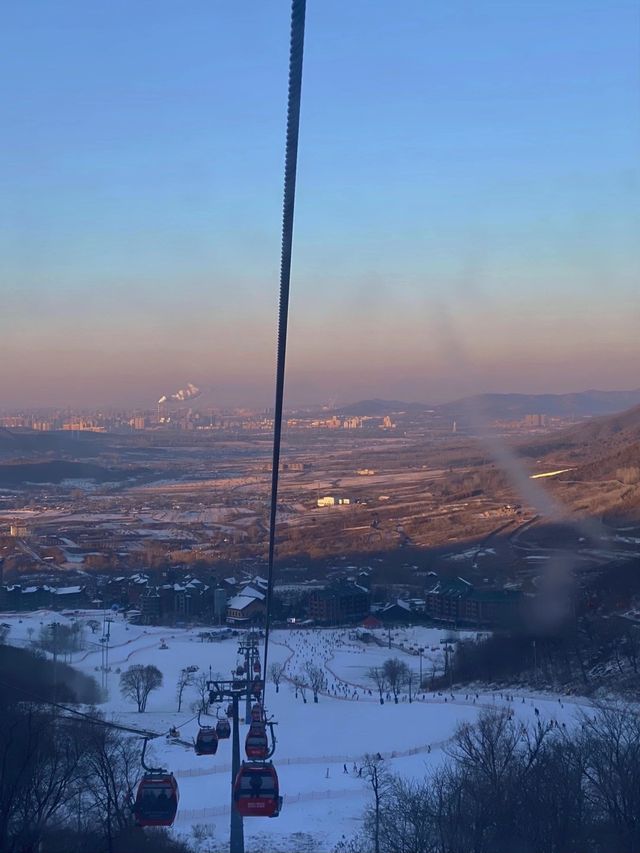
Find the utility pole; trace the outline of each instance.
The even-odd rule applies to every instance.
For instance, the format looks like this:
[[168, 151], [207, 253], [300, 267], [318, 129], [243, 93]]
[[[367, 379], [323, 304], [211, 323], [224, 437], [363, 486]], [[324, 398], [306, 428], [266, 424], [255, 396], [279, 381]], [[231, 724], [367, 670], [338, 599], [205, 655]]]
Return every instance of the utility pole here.
[[239, 694], [234, 692], [232, 700], [233, 714], [232, 759], [231, 798], [230, 829], [230, 853], [244, 853], [244, 843], [243, 818], [235, 807], [234, 796], [234, 783], [240, 769], [239, 714]]
[[245, 651], [244, 661], [245, 659], [245, 724], [249, 724], [251, 717], [251, 700], [250, 696], [251, 692], [251, 677], [250, 658], [248, 648]]
[[103, 623], [103, 634], [100, 639], [101, 649], [101, 668], [102, 674], [101, 683], [102, 689], [106, 696], [108, 689], [108, 677], [109, 655], [110, 631], [111, 619], [105, 616]]
[[106, 621], [107, 625], [107, 630], [105, 648], [105, 690], [108, 695], [108, 684], [109, 662], [110, 629], [111, 624], [112, 620], [108, 617]]
[[246, 691], [245, 704], [245, 721], [248, 725], [251, 721], [251, 707], [253, 680], [255, 676], [253, 672], [253, 664], [259, 659], [258, 652], [258, 637], [253, 631], [248, 634], [246, 641], [240, 644], [238, 650], [240, 654], [244, 656]]
[[423, 665], [422, 661], [424, 649], [423, 647], [419, 647], [419, 651], [420, 673], [420, 682], [419, 686], [421, 690], [422, 688], [423, 676]]
[[57, 701], [57, 666], [58, 644], [58, 632], [59, 622], [53, 622], [51, 627], [52, 627], [53, 660], [54, 684], [53, 696], [54, 702]]
[[104, 637], [100, 637], [99, 641], [101, 654], [101, 663], [100, 667], [101, 677], [101, 687], [104, 694], [105, 689], [104, 682]]
[[[449, 676], [450, 686], [451, 691], [453, 687], [453, 673], [452, 660], [448, 659]], [[450, 651], [454, 651], [451, 648]]]

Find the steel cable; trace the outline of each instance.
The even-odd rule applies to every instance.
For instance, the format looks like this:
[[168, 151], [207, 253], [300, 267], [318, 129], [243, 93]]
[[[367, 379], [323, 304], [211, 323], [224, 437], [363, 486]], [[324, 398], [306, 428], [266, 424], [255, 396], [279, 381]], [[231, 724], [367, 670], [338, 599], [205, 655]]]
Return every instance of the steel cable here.
[[263, 664], [263, 702], [266, 687], [274, 569], [278, 490], [282, 426], [289, 302], [298, 147], [302, 78], [306, 0], [292, 0], [286, 138], [280, 281], [274, 422], [269, 530], [268, 567], [266, 600], [264, 653]]

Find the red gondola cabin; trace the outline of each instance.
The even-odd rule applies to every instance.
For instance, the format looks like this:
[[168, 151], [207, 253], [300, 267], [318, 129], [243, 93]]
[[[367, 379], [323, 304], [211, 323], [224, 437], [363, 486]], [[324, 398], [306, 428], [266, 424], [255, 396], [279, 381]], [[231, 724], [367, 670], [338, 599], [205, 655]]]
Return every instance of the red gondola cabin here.
[[219, 739], [226, 739], [230, 737], [231, 733], [231, 727], [228, 719], [222, 718], [217, 721], [216, 728], [216, 732]]
[[247, 758], [261, 760], [268, 758], [269, 748], [266, 727], [263, 722], [253, 722], [250, 726], [245, 743], [245, 750]]
[[215, 755], [218, 747], [218, 736], [216, 728], [212, 727], [201, 727], [198, 732], [195, 744], [195, 751], [197, 755]]
[[235, 779], [233, 794], [236, 809], [244, 817], [278, 817], [282, 804], [282, 799], [279, 794], [279, 785], [276, 771], [271, 763], [253, 763], [243, 763]]
[[177, 812], [179, 796], [178, 784], [172, 773], [161, 772], [155, 773], [145, 773], [138, 787], [134, 807], [134, 817], [138, 826], [153, 826], [168, 827], [173, 824]]

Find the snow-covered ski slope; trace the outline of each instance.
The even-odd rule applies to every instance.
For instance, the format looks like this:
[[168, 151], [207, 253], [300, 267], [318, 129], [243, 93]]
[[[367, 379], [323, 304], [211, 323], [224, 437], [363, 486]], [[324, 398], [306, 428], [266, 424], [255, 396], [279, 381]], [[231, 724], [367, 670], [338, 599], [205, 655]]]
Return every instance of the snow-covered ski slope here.
[[[571, 725], [584, 700], [516, 694], [512, 699], [501, 693], [418, 693], [411, 704], [405, 692], [397, 705], [388, 700], [381, 707], [374, 685], [367, 679], [367, 670], [392, 656], [398, 656], [414, 670], [418, 684], [419, 657], [409, 651], [423, 646], [423, 676], [428, 677], [434, 669], [442, 672], [444, 631], [419, 627], [393, 629], [389, 650], [387, 630], [374, 631], [383, 645], [361, 642], [350, 629], [295, 629], [273, 632], [269, 660], [285, 663], [285, 674], [277, 694], [272, 683], [267, 684], [267, 710], [277, 721], [277, 749], [275, 757], [285, 804], [280, 817], [272, 820], [246, 819], [245, 824], [246, 849], [298, 850], [312, 835], [316, 851], [330, 850], [343, 837], [356, 832], [369, 794], [357, 770], [365, 753], [381, 753], [395, 773], [418, 777], [444, 754], [442, 750], [460, 722], [475, 720], [481, 707], [509, 705], [518, 717], [531, 723], [539, 717]], [[112, 615], [108, 681], [109, 699], [100, 709], [108, 716], [132, 726], [163, 733], [177, 725], [182, 741], [192, 742], [198, 728], [192, 705], [197, 699], [194, 688], [186, 689], [181, 713], [177, 713], [176, 686], [180, 669], [189, 666], [227, 678], [237, 663], [238, 638], [202, 643], [198, 636], [203, 628], [177, 629], [128, 625], [121, 614]], [[189, 834], [193, 824], [205, 824], [220, 845], [228, 834], [230, 787], [231, 740], [221, 741], [216, 756], [196, 756], [192, 748], [159, 737], [150, 748], [150, 759], [174, 771], [180, 785], [180, 806], [174, 831]], [[150, 695], [146, 713], [141, 714], [119, 694], [119, 671], [133, 664], [155, 664], [163, 673], [163, 687]], [[27, 645], [49, 621], [102, 619], [104, 614], [89, 610], [74, 616], [46, 611], [25, 614], [0, 614], [0, 621], [11, 624], [10, 643]], [[303, 671], [309, 660], [326, 668], [327, 688], [315, 705], [310, 689], [306, 691], [306, 705], [288, 679]], [[100, 627], [94, 635], [86, 629], [86, 649], [75, 654], [71, 664], [101, 681]], [[241, 744], [246, 730], [242, 725]]]

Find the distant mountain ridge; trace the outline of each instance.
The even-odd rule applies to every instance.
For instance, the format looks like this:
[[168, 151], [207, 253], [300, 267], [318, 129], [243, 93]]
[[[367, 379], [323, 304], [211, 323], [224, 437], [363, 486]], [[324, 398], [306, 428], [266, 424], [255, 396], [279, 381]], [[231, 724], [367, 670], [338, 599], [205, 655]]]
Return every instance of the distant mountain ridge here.
[[636, 457], [640, 443], [640, 404], [625, 411], [598, 417], [551, 434], [543, 435], [520, 444], [520, 452], [524, 455], [540, 455], [547, 452], [570, 451], [578, 458], [604, 458], [610, 454], [629, 453]]
[[640, 405], [623, 412], [596, 418], [556, 433], [540, 436], [517, 448], [521, 455], [535, 459], [544, 457], [546, 466], [550, 468], [571, 468], [564, 474], [560, 474], [557, 479], [588, 484], [597, 481], [607, 483], [606, 489], [591, 494], [588, 487], [580, 494], [581, 500], [591, 500], [590, 512], [617, 523], [621, 521], [637, 523], [640, 519]]
[[334, 408], [329, 414], [352, 416], [372, 416], [403, 412], [414, 414], [431, 411], [450, 417], [479, 416], [501, 419], [517, 419], [529, 414], [543, 414], [551, 416], [598, 416], [618, 413], [640, 404], [640, 389], [617, 391], [603, 391], [592, 389], [582, 392], [563, 394], [537, 394], [495, 393], [481, 394], [462, 398], [445, 404], [431, 405], [424, 403], [375, 398], [359, 401]]
[[340, 415], [356, 417], [383, 415], [401, 412], [418, 413], [432, 410], [434, 407], [422, 403], [374, 398], [345, 405], [346, 406], [337, 407], [326, 414], [333, 415]]
[[550, 416], [595, 416], [613, 414], [640, 404], [640, 389], [624, 391], [601, 391], [593, 389], [582, 392], [563, 394], [485, 394], [468, 397], [435, 407], [438, 412], [452, 416], [474, 415], [478, 414], [494, 418], [510, 419], [523, 417], [528, 414], [544, 414]]

